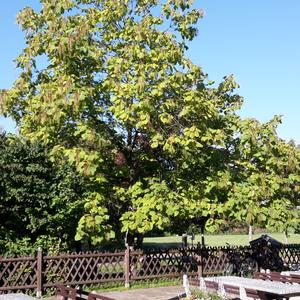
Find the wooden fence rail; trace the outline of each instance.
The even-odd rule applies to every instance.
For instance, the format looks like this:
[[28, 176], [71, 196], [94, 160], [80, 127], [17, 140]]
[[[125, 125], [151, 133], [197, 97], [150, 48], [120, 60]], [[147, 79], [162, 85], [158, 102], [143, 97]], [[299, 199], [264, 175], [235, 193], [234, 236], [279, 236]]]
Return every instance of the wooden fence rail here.
[[[42, 249], [38, 249], [36, 257], [30, 256], [26, 257], [6, 258], [0, 257], [0, 293], [17, 292], [35, 293], [38, 298], [45, 292], [49, 292], [59, 284], [84, 287], [92, 285], [97, 285], [110, 282], [123, 282], [127, 288], [132, 281], [159, 278], [178, 278], [185, 274], [192, 276], [202, 276], [223, 273], [225, 266], [228, 262], [228, 255], [234, 251], [242, 254], [250, 251], [250, 247], [193, 247], [191, 248], [166, 249], [143, 251], [133, 251], [128, 248], [121, 251], [106, 253], [97, 252], [64, 254], [54, 255], [53, 256], [43, 255]], [[300, 245], [286, 245], [280, 250], [280, 255], [284, 262], [289, 265], [296, 264], [300, 265]]]

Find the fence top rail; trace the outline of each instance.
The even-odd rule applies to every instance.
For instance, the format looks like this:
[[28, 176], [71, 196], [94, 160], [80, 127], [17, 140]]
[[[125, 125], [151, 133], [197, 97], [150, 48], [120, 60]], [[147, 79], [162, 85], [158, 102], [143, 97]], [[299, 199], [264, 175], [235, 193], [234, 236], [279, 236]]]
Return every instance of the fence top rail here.
[[183, 252], [178, 249], [177, 250], [175, 249], [166, 250], [164, 249], [158, 249], [154, 250], [136, 250], [130, 251], [130, 254], [132, 255], [136, 255], [153, 254], [179, 254]]
[[77, 253], [72, 254], [68, 254], [50, 255], [44, 256], [44, 258], [42, 259], [49, 260], [54, 259], [73, 258], [78, 258], [97, 257], [112, 257], [117, 256], [115, 257], [124, 256], [124, 252], [111, 252], [109, 253], [94, 253], [76, 254]]
[[300, 244], [283, 244], [283, 247], [281, 248], [296, 248], [300, 249]]
[[28, 289], [32, 289], [36, 288], [36, 284], [31, 284], [27, 285], [22, 285], [6, 286], [2, 286], [0, 287], [0, 291], [4, 291], [17, 290]]
[[0, 263], [3, 262], [20, 262], [25, 261], [23, 262], [32, 261], [32, 262], [36, 261], [36, 258], [31, 256], [23, 257], [1, 257], [0, 255]]

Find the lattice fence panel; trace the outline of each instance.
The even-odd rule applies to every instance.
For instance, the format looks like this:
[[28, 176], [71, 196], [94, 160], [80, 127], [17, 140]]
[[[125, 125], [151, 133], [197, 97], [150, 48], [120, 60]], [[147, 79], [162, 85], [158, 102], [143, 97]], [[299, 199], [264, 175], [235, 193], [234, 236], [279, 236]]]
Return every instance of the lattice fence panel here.
[[[129, 268], [131, 281], [143, 279], [174, 277], [181, 277], [183, 273], [187, 273], [190, 277], [198, 274], [202, 269], [203, 275], [219, 274], [223, 272], [225, 266], [228, 262], [230, 257], [234, 254], [242, 256], [251, 253], [250, 247], [220, 247], [216, 248], [206, 247], [196, 247], [192, 248], [168, 249], [145, 251], [130, 251], [130, 264]], [[68, 254], [53, 256], [44, 256], [42, 259], [42, 283], [44, 290], [55, 287], [59, 283], [75, 286], [75, 285], [84, 286], [110, 282], [125, 281], [124, 267], [125, 259], [125, 251], [120, 252], [102, 253], [86, 253]], [[37, 286], [37, 258], [31, 257], [20, 257], [16, 258], [0, 258], [0, 293], [15, 292], [34, 292]], [[292, 266], [295, 269], [300, 269], [300, 245], [286, 245], [281, 249], [280, 254], [286, 265]]]
[[249, 247], [237, 247], [233, 248], [223, 247], [206, 247], [204, 248], [194, 247], [192, 248], [185, 248], [169, 250], [169, 249], [155, 250], [144, 252], [140, 251], [138, 252], [130, 252], [130, 261], [131, 279], [140, 279], [160, 277], [179, 277], [186, 272], [190, 276], [197, 275], [202, 268], [203, 275], [221, 274], [224, 270], [226, 263], [228, 263], [228, 254], [234, 252], [242, 253], [249, 250]]
[[227, 253], [226, 249], [225, 249], [212, 248], [207, 250], [208, 253], [203, 257], [203, 274], [217, 274], [223, 271], [225, 265], [227, 261]]
[[288, 244], [290, 245], [286, 245], [281, 249], [279, 254], [284, 262], [284, 264], [293, 270], [300, 270], [300, 245], [298, 244]]
[[44, 257], [44, 287], [52, 287], [60, 283], [70, 285], [82, 285], [84, 286], [106, 282], [124, 281], [124, 252], [117, 252], [115, 253], [92, 253], [70, 254], [55, 256]]
[[230, 254], [234, 253], [238, 253], [242, 256], [246, 253], [244, 252], [249, 252], [251, 248], [247, 247], [207, 247], [203, 255], [203, 274], [218, 274], [223, 273], [224, 269], [226, 265], [229, 261]]
[[177, 277], [183, 274], [184, 268], [184, 263], [183, 259], [182, 254], [179, 250], [165, 249], [156, 250], [141, 252], [143, 251], [136, 251], [130, 253], [131, 260], [130, 261], [131, 279], [140, 279], [162, 277]]
[[33, 291], [36, 286], [37, 282], [36, 273], [36, 259], [33, 257], [21, 257], [17, 258], [0, 258], [0, 293], [14, 292], [18, 292]]

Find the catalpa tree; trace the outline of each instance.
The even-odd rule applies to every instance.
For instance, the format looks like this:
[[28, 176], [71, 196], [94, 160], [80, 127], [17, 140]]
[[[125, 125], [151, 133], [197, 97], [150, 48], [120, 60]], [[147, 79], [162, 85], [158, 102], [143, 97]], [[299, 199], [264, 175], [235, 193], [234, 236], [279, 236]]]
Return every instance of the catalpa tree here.
[[287, 143], [278, 137], [276, 131], [277, 127], [281, 122], [280, 116], [276, 116], [268, 122], [263, 124], [254, 119], [249, 119], [241, 120], [237, 133], [235, 143], [235, 151], [232, 152], [233, 159], [231, 180], [232, 186], [228, 194], [228, 200], [226, 204], [228, 213], [228, 218], [233, 218], [247, 223], [250, 229], [255, 225], [286, 233], [290, 230], [297, 228], [299, 221], [299, 212], [297, 209], [300, 203], [300, 152], [292, 143]]
[[207, 220], [207, 229], [213, 230], [222, 219], [231, 179], [231, 154], [238, 118], [235, 113], [242, 103], [242, 98], [233, 92], [237, 85], [231, 76], [225, 78], [218, 86], [209, 81], [201, 69], [186, 57], [187, 43], [198, 34], [195, 25], [202, 16], [202, 11], [194, 7], [191, 0], [118, 0], [41, 0], [42, 8], [38, 12], [28, 7], [19, 13], [18, 21], [26, 35], [26, 46], [16, 61], [21, 72], [12, 89], [2, 93], [2, 111], [16, 120], [21, 134], [32, 140], [41, 140], [51, 147], [53, 160], [67, 160], [76, 166], [77, 170], [88, 178], [85, 209], [78, 225], [76, 239], [90, 238], [95, 244], [115, 236], [119, 237], [126, 231], [143, 233], [172, 226], [173, 222], [183, 222], [203, 218]]

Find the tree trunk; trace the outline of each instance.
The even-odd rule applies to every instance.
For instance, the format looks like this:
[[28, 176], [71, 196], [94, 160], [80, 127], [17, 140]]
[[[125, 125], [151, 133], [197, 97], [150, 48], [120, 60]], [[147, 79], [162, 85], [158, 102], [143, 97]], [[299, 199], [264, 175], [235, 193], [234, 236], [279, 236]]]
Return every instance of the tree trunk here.
[[288, 244], [288, 237], [289, 237], [287, 229], [285, 231], [285, 243]]
[[249, 224], [249, 228], [248, 233], [249, 242], [252, 240], [253, 236], [253, 229], [252, 225]]
[[201, 226], [201, 245], [204, 246], [205, 246], [204, 231], [205, 224], [204, 222]]

